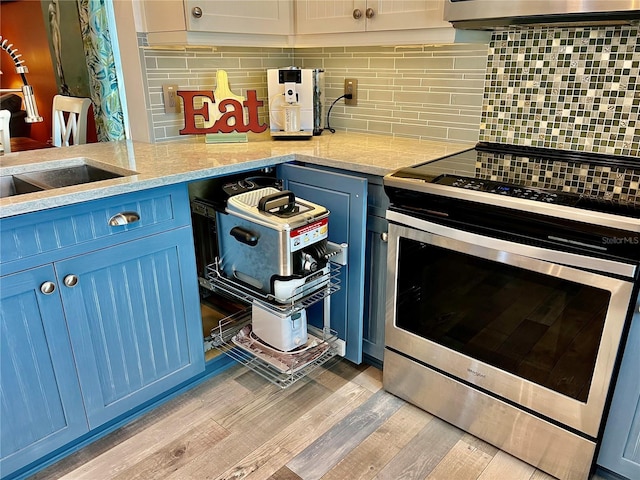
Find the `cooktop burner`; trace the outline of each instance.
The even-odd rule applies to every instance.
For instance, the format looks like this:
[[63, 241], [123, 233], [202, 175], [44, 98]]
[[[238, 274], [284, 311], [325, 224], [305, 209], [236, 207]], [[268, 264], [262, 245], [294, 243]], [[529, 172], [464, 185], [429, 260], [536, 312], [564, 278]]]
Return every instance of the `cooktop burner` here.
[[[559, 206], [635, 218], [640, 218], [640, 160], [624, 157], [581, 153], [535, 148], [521, 148], [496, 144], [479, 143], [475, 148], [434, 161], [398, 170], [385, 178], [385, 185], [398, 186], [408, 189], [443, 195], [447, 190], [458, 189], [466, 191], [471, 195], [452, 195], [461, 198], [515, 208], [526, 209], [526, 204], [502, 201], [496, 197], [539, 202], [550, 206]], [[492, 199], [480, 200], [489, 195]], [[445, 190], [437, 188], [441, 185]]]

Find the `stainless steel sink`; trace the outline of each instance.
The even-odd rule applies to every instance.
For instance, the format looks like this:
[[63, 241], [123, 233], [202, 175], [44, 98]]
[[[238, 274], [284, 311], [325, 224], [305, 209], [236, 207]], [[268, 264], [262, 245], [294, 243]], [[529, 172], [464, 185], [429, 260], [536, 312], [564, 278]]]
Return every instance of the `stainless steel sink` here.
[[0, 196], [5, 197], [76, 185], [123, 177], [137, 173], [113, 167], [113, 170], [86, 163], [86, 159], [82, 159], [84, 163], [61, 167], [54, 167], [26, 172], [0, 176]]
[[16, 195], [41, 191], [44, 189], [42, 188], [10, 175], [0, 176], [0, 198]]
[[45, 189], [57, 188], [122, 177], [122, 174], [100, 168], [92, 165], [83, 164], [81, 165], [56, 169], [44, 170], [17, 175], [19, 178], [35, 185], [41, 186]]

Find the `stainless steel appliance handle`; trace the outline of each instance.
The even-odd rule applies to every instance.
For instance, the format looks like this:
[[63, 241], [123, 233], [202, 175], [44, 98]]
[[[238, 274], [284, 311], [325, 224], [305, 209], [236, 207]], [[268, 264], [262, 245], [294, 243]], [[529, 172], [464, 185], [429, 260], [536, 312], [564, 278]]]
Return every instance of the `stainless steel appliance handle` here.
[[636, 266], [621, 262], [560, 251], [547, 249], [530, 245], [526, 245], [476, 234], [434, 223], [394, 211], [388, 210], [386, 216], [388, 220], [440, 236], [450, 238], [474, 245], [524, 256], [544, 261], [607, 274], [614, 274], [623, 276], [627, 278], [634, 278], [636, 271]]

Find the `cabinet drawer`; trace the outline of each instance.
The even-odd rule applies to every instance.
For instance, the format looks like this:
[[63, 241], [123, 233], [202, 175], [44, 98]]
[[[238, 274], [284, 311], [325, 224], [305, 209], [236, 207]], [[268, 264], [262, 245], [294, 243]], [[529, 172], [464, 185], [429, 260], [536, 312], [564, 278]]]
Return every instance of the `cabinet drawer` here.
[[[46, 262], [123, 242], [190, 224], [190, 211], [187, 187], [183, 183], [173, 186], [150, 189], [52, 209], [0, 219], [0, 261], [4, 275], [12, 270], [10, 263], [28, 259], [37, 260], [40, 255], [46, 255]], [[125, 217], [129, 217], [130, 223], [118, 224], [111, 223], [126, 222]], [[31, 265], [21, 265], [20, 268], [27, 268]], [[118, 217], [122, 213], [127, 215]]]

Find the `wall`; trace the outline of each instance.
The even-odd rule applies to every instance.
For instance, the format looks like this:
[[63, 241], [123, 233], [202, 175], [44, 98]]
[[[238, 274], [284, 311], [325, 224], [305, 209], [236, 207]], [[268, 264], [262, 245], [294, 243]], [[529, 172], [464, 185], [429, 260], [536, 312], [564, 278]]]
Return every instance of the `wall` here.
[[[40, 1], [25, 1], [7, 2], [0, 2], [0, 34], [18, 49], [18, 53], [22, 55], [29, 72], [26, 76], [28, 82], [33, 88], [39, 113], [43, 118], [43, 122], [31, 124], [30, 138], [45, 142], [51, 141], [52, 133], [52, 108], [53, 98], [58, 92], [56, 80], [43, 13], [43, 8]], [[1, 88], [18, 88], [22, 87], [22, 81], [13, 67], [9, 55], [3, 51], [0, 55], [0, 61], [3, 73], [0, 77]], [[87, 143], [97, 142], [95, 122], [93, 118], [93, 109], [90, 108], [87, 126]]]
[[484, 141], [519, 145], [640, 157], [640, 27], [558, 28], [548, 29], [540, 28], [494, 33], [491, 40], [487, 71], [487, 85], [483, 107], [480, 139]]
[[487, 45], [467, 45], [463, 44], [408, 47], [337, 47], [297, 49], [216, 47], [163, 49], [145, 47], [145, 34], [139, 34], [145, 81], [148, 89], [148, 104], [152, 121], [154, 142], [179, 138], [179, 130], [185, 126], [182, 114], [164, 114], [161, 84], [174, 83], [181, 88], [214, 90], [215, 86], [215, 74], [218, 69], [226, 69], [233, 93], [244, 95], [247, 89], [257, 89], [258, 98], [266, 102], [261, 111], [261, 121], [268, 124], [266, 69], [294, 65], [306, 68], [324, 68], [327, 106], [343, 93], [344, 78], [358, 78], [358, 106], [347, 106], [340, 100], [331, 112], [331, 127], [342, 130], [437, 140], [447, 139], [476, 142], [478, 135], [487, 52]]
[[[57, 93], [56, 83], [40, 1], [22, 1], [20, 2], [2, 2], [0, 6], [0, 32], [18, 51], [22, 56], [28, 69], [27, 80], [33, 88], [40, 116], [44, 118], [43, 122], [31, 124], [31, 138], [44, 142], [48, 141], [51, 137], [52, 128], [51, 119], [51, 108], [53, 96]], [[1, 88], [21, 88], [22, 82], [19, 75], [15, 73], [15, 69], [9, 55], [3, 50], [0, 54], [0, 61], [3, 73], [0, 77]]]

